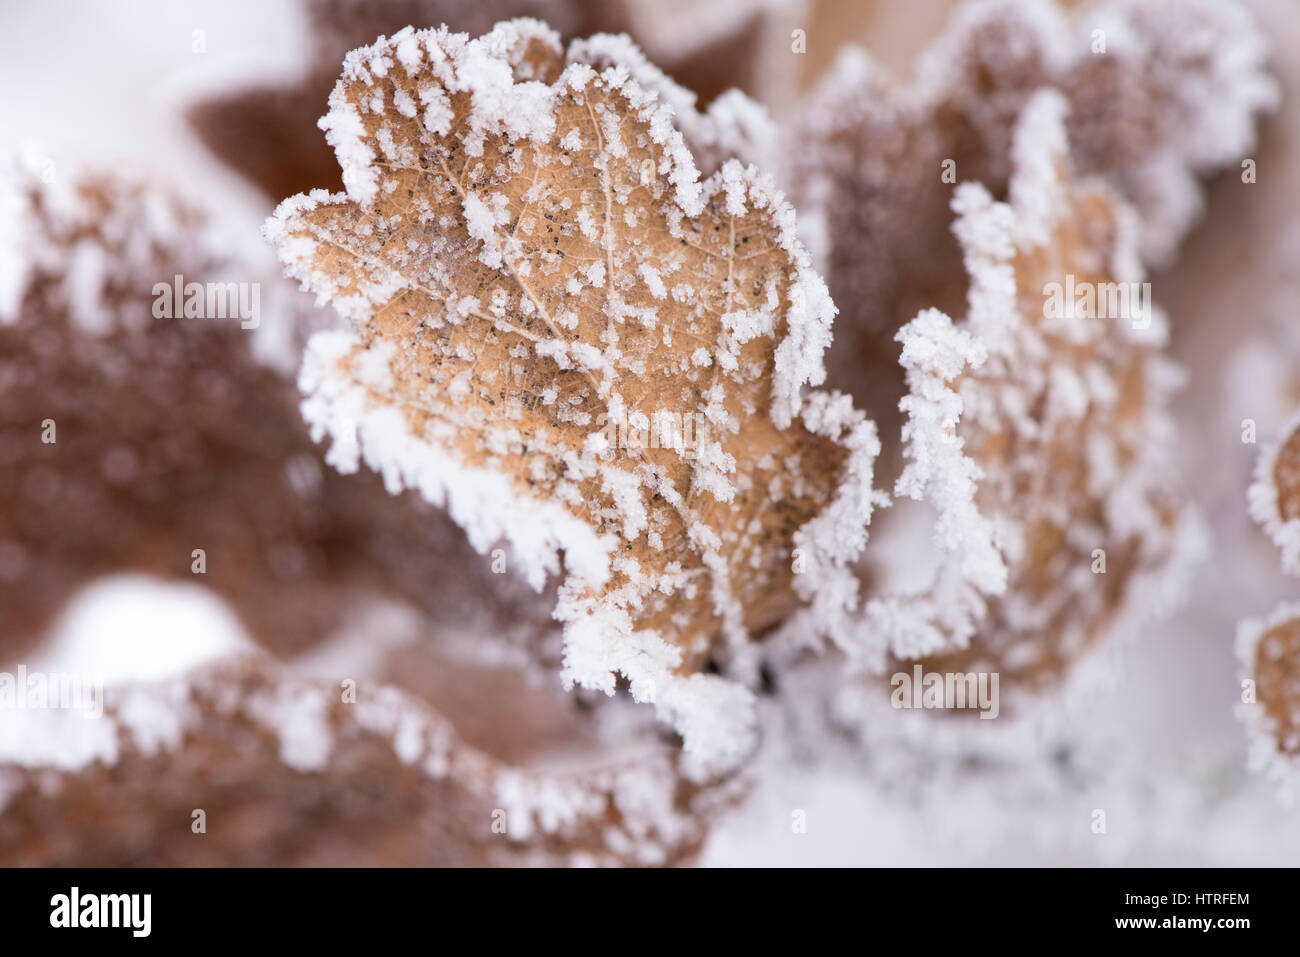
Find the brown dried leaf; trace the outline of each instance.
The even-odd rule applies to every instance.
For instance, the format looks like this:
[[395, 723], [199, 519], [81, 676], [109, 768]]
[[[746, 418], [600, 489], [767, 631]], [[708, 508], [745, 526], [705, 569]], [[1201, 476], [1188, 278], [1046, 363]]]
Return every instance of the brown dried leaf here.
[[[301, 419], [293, 380], [259, 360], [253, 340], [294, 315], [275, 287], [284, 281], [212, 241], [214, 227], [199, 211], [159, 191], [108, 176], [86, 174], [44, 184], [38, 168], [14, 170], [4, 178], [4, 230], [25, 240], [10, 268], [20, 277], [11, 311], [0, 317], [0, 570], [0, 655], [15, 655], [37, 640], [76, 589], [101, 576], [132, 571], [210, 587], [231, 603], [252, 635], [280, 654], [293, 654], [325, 638], [367, 601], [384, 599], [414, 606], [443, 627], [546, 633], [548, 610], [525, 589], [477, 565], [454, 527], [414, 494], [392, 498], [377, 478], [347, 479], [326, 468]], [[262, 314], [258, 330], [240, 329], [240, 319], [154, 318], [154, 283], [172, 284], [177, 273], [187, 281], [260, 283]], [[205, 551], [205, 574], [192, 571], [196, 547]], [[43, 421], [54, 420], [54, 443], [42, 442]], [[495, 610], [472, 596], [493, 593]]]

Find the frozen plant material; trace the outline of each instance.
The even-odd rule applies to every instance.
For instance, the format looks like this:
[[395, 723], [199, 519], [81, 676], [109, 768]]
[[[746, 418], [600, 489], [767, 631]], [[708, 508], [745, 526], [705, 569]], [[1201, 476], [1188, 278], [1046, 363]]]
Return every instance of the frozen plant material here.
[[1281, 439], [1265, 447], [1256, 463], [1254, 479], [1248, 491], [1248, 501], [1251, 516], [1267, 533], [1279, 550], [1283, 569], [1292, 574], [1300, 574], [1300, 414], [1296, 414], [1283, 428]]
[[[1243, 699], [1237, 712], [1251, 733], [1251, 765], [1293, 790], [1300, 763], [1300, 606], [1290, 602], [1276, 609], [1265, 621], [1249, 619], [1238, 625], [1236, 652], [1243, 671]], [[1300, 415], [1295, 415], [1284, 429], [1280, 439], [1264, 448], [1256, 464], [1254, 481], [1247, 492], [1250, 512], [1279, 549], [1283, 571], [1300, 575]]]
[[[43, 182], [39, 166], [20, 163], [0, 179], [0, 233], [24, 238], [2, 265], [7, 302], [0, 316], [0, 572], [0, 656], [11, 657], [36, 640], [74, 591], [100, 576], [132, 571], [207, 586], [229, 601], [253, 636], [279, 653], [293, 653], [326, 637], [368, 599], [386, 599], [410, 605], [442, 625], [545, 633], [548, 610], [522, 584], [470, 561], [458, 530], [414, 494], [392, 498], [376, 478], [347, 479], [327, 468], [301, 419], [294, 381], [257, 358], [256, 336], [275, 325], [300, 319], [286, 298], [303, 299], [283, 278], [221, 247], [205, 214], [162, 191], [108, 175], [63, 171], [55, 182]], [[257, 330], [243, 329], [238, 318], [156, 317], [154, 284], [172, 287], [178, 274], [188, 283], [257, 285], [264, 314]], [[492, 591], [495, 609], [465, 598]]]
[[1035, 89], [1046, 85], [1058, 89], [1071, 105], [1067, 123], [1074, 165], [1081, 175], [1101, 174], [1128, 200], [1140, 216], [1139, 250], [1150, 266], [1168, 266], [1183, 236], [1199, 216], [1203, 202], [1198, 178], [1235, 164], [1254, 148], [1256, 116], [1276, 106], [1279, 91], [1266, 70], [1267, 46], [1245, 6], [1232, 0], [1109, 0], [1069, 7], [1045, 0], [982, 0], [960, 8], [947, 32], [922, 56], [918, 65], [917, 94], [955, 142], [972, 146], [975, 169], [964, 172], [995, 190], [1007, 180], [1011, 131], [1020, 108]]
[[1300, 774], [1300, 605], [1288, 603], [1280, 606], [1265, 620], [1247, 619], [1239, 623], [1236, 639], [1236, 652], [1242, 671], [1242, 699], [1237, 708], [1238, 715], [1250, 733], [1249, 764], [1279, 786], [1281, 793], [1294, 797]]
[[465, 742], [436, 707], [394, 688], [362, 682], [353, 703], [342, 701], [337, 681], [292, 679], [265, 658], [251, 658], [153, 684], [109, 688], [100, 720], [65, 711], [34, 711], [14, 754], [12, 735], [0, 734], [0, 861], [10, 866], [495, 866], [595, 864], [656, 865], [677, 863], [697, 850], [713, 814], [727, 803], [735, 784], [703, 791], [676, 773], [681, 756], [661, 747], [625, 761], [583, 771], [551, 771], [507, 763]]
[[345, 472], [367, 463], [395, 490], [409, 486], [447, 510], [480, 551], [503, 538], [535, 587], [566, 565], [556, 615], [565, 623], [565, 682], [613, 693], [619, 675], [681, 733], [693, 774], [733, 768], [752, 748], [752, 699], [745, 687], [699, 670], [807, 606], [810, 634], [845, 641], [858, 603], [856, 581], [846, 567], [865, 546], [876, 438], [873, 426], [843, 396], [819, 390], [834, 308], [795, 233], [794, 213], [764, 175], [733, 160], [703, 181], [680, 129], [701, 129], [706, 116], [677, 117], [661, 102], [658, 82], [627, 42], [575, 42], [565, 55], [554, 32], [534, 20], [501, 24], [485, 37], [410, 29], [350, 54], [322, 125], [340, 160], [346, 194], [315, 192], [286, 199], [266, 228], [289, 273], [353, 321], [356, 331], [315, 337], [302, 370], [303, 411], [315, 434], [333, 438], [329, 460]]
[[[1191, 554], [1193, 529], [1172, 465], [1167, 400], [1181, 373], [1161, 354], [1167, 333], [1164, 316], [1141, 296], [1146, 295], [1131, 211], [1102, 183], [1071, 180], [1064, 119], [1067, 103], [1059, 93], [1046, 89], [1030, 100], [1015, 131], [1009, 203], [997, 202], [980, 184], [959, 185], [954, 198], [956, 229], [971, 279], [966, 320], [955, 324], [936, 310], [926, 310], [899, 332], [910, 390], [902, 402], [905, 465], [895, 495], [929, 503], [936, 515], [932, 538], [942, 558], [931, 588], [872, 600], [868, 609], [874, 627], [889, 637], [891, 652], [906, 659], [943, 652], [925, 663], [928, 671], [1000, 673], [1004, 692], [1034, 690], [1051, 681], [1101, 638], [1134, 624], [1133, 617], [1159, 607], [1165, 585]], [[1085, 290], [1099, 296], [1090, 307]]]
[[1255, 146], [1255, 118], [1276, 103], [1277, 89], [1265, 70], [1265, 44], [1246, 12], [1234, 0], [1119, 0], [1062, 10], [1050, 0], [980, 0], [959, 6], [948, 28], [919, 59], [914, 81], [905, 84], [856, 48], [846, 49], [781, 138], [789, 153], [787, 178], [802, 220], [814, 227], [809, 241], [841, 313], [829, 382], [852, 393], [887, 434], [900, 383], [890, 370], [898, 353], [892, 339], [900, 325], [927, 305], [954, 311], [966, 292], [960, 271], [961, 252], [951, 238], [949, 201], [956, 182], [980, 181], [995, 197], [1004, 197], [1010, 175], [1012, 126], [1035, 89], [1057, 88], [1069, 103], [1067, 122], [1072, 163], [1079, 174], [1103, 176], [1138, 212], [1137, 250], [1149, 266], [1167, 265], [1202, 208], [1199, 178], [1239, 163]]

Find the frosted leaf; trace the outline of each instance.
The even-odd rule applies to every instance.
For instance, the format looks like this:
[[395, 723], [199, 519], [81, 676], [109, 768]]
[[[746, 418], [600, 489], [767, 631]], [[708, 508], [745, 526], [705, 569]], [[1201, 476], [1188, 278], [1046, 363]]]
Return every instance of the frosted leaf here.
[[[7, 862], [32, 866], [149, 864], [153, 866], [499, 866], [594, 864], [656, 865], [680, 862], [697, 849], [714, 814], [736, 794], [734, 783], [703, 791], [681, 778], [679, 754], [642, 747], [635, 761], [602, 759], [582, 770], [548, 770], [538, 759], [512, 764], [467, 742], [437, 708], [413, 693], [366, 682], [353, 703], [343, 703], [337, 681], [293, 677], [265, 658], [252, 657], [152, 684], [132, 684], [106, 689], [102, 718], [56, 710], [27, 711], [33, 737], [51, 744], [47, 755], [27, 746], [17, 762], [0, 734], [0, 844]], [[185, 826], [199, 807], [221, 840], [197, 840]], [[97, 737], [75, 762], [69, 735]]]
[[[1160, 350], [1165, 335], [1162, 314], [1133, 297], [1127, 311], [1111, 311], [1108, 288], [1141, 297], [1141, 275], [1117, 272], [1134, 262], [1132, 220], [1109, 189], [1071, 181], [1063, 124], [1066, 101], [1052, 90], [1031, 98], [1015, 132], [1009, 203], [998, 203], [977, 183], [958, 186], [953, 205], [971, 282], [966, 320], [955, 324], [934, 310], [924, 311], [899, 333], [909, 390], [902, 402], [905, 464], [895, 494], [928, 502], [937, 516], [932, 536], [941, 558], [932, 586], [913, 594], [887, 595], [869, 604], [869, 613], [897, 656], [945, 653], [933, 666], [940, 671], [983, 670], [993, 662], [1006, 688], [1032, 689], [1054, 679], [1084, 651], [1154, 604], [1150, 589], [1182, 564], [1193, 542], [1192, 527], [1169, 462], [1172, 426], [1164, 409], [1179, 375]], [[1075, 288], [1097, 290], [1098, 307], [1080, 306]], [[1070, 304], [1053, 306], [1053, 283]]]
[[1247, 492], [1251, 517], [1261, 525], [1281, 552], [1282, 568], [1289, 573], [1300, 574], [1300, 414], [1295, 414], [1282, 430], [1282, 438], [1264, 449], [1256, 463], [1254, 480]]
[[[962, 251], [952, 237], [950, 202], [955, 183], [979, 181], [996, 197], [1005, 196], [1012, 168], [1011, 131], [1029, 97], [1042, 86], [1054, 87], [1069, 101], [1067, 128], [1072, 163], [1080, 175], [1099, 174], [1137, 210], [1140, 229], [1133, 250], [1152, 266], [1168, 263], [1201, 209], [1199, 178], [1236, 163], [1253, 148], [1256, 118], [1276, 104], [1277, 88], [1266, 72], [1264, 41], [1240, 4], [1229, 0], [1124, 0], [1065, 11], [1047, 0], [983, 0], [960, 4], [948, 28], [919, 59], [914, 82], [899, 81], [861, 49], [846, 48], [780, 139], [787, 147], [786, 179], [803, 222], [815, 227], [809, 239], [841, 314], [829, 367], [830, 385], [849, 391], [886, 434], [893, 435], [896, 402], [903, 385], [893, 338], [903, 323], [927, 306], [955, 315], [963, 306]], [[1107, 53], [1092, 53], [1093, 29], [1106, 29]]]
[[[975, 137], [979, 144], [978, 168], [967, 173], [995, 190], [1007, 178], [1011, 130], [1026, 99], [1040, 86], [1057, 87], [1071, 104], [1068, 127], [1073, 162], [1080, 174], [1103, 174], [1137, 209], [1144, 225], [1138, 246], [1149, 265], [1167, 265], [1201, 208], [1198, 177], [1230, 165], [1254, 147], [1256, 115], [1277, 105], [1277, 84], [1264, 72], [1268, 49], [1244, 6], [1219, 0], [1113, 0], [1068, 12], [1039, 0], [987, 0], [962, 6], [947, 31], [919, 58], [917, 92], [933, 115], [952, 126], [957, 137]], [[1105, 52], [1094, 50], [1096, 31], [1104, 32]]]
[[[407, 31], [350, 54], [326, 119], [350, 191], [286, 199], [265, 229], [290, 273], [353, 320], [357, 332], [315, 340], [303, 370], [304, 414], [317, 435], [332, 435], [336, 465], [351, 470], [363, 461], [395, 489], [409, 486], [447, 509], [478, 549], [503, 535], [534, 585], [566, 563], [557, 616], [566, 623], [566, 681], [612, 693], [618, 675], [685, 733], [685, 752], [698, 773], [729, 767], [750, 747], [749, 695], [717, 677], [688, 677], [709, 659], [786, 619], [802, 604], [823, 609], [808, 626], [835, 639], [854, 602], [848, 564], [861, 550], [870, 513], [875, 430], [845, 398], [817, 392], [834, 307], [795, 234], [794, 213], [765, 176], [731, 159], [703, 182], [671, 108], [635, 79], [646, 64], [610, 62], [627, 43], [579, 42], [563, 54], [555, 34], [536, 21], [513, 21], [478, 40], [445, 31]], [[395, 108], [399, 92], [452, 103], [454, 118], [445, 134]], [[599, 71], [582, 58], [598, 49]]]
[[[1294, 794], [1300, 764], [1300, 606], [1290, 602], [1276, 609], [1267, 620], [1246, 619], [1238, 625], [1236, 648], [1243, 678], [1253, 682], [1255, 700], [1239, 703], [1237, 713], [1251, 734], [1250, 765]], [[1279, 549], [1283, 571], [1300, 575], [1300, 438], [1300, 414], [1295, 414], [1282, 430], [1280, 439], [1264, 448], [1256, 463], [1254, 480], [1248, 490], [1249, 511]]]
[[1237, 714], [1250, 733], [1249, 765], [1293, 796], [1300, 781], [1300, 605], [1289, 603], [1278, 607], [1265, 619], [1247, 619], [1239, 624], [1236, 637], [1236, 653], [1242, 672], [1243, 690], [1247, 679], [1253, 683], [1253, 700], [1242, 700], [1237, 706]]
[[[798, 73], [788, 53], [791, 27], [806, 23], [807, 12], [800, 0], [622, 0], [612, 3], [605, 0], [585, 0], [580, 4], [584, 18], [577, 35], [595, 33], [626, 34], [657, 64], [705, 105], [737, 89], [770, 104], [787, 97]], [[566, 31], [558, 24], [552, 23], [562, 34]]]

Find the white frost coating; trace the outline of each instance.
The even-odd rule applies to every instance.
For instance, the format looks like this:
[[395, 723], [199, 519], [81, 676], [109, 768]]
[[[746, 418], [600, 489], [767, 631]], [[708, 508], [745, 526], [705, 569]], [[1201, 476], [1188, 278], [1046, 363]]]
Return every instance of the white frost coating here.
[[1068, 153], [1065, 121], [1070, 105], [1059, 91], [1047, 88], [1036, 92], [1027, 103], [1017, 124], [1012, 150], [1012, 163], [1015, 173], [1010, 184], [1010, 204], [1016, 211], [1016, 243], [1022, 250], [1031, 250], [1046, 245], [1051, 237], [1060, 209], [1064, 206], [1066, 188], [1057, 166]]
[[[1246, 729], [1249, 737], [1248, 763], [1251, 770], [1261, 774], [1275, 786], [1283, 799], [1292, 800], [1300, 793], [1300, 762], [1280, 750], [1278, 746], [1278, 728], [1266, 713], [1263, 703], [1257, 700], [1253, 702], [1237, 702], [1236, 715]], [[1261, 643], [1265, 635], [1275, 628], [1300, 617], [1300, 602], [1282, 603], [1265, 619], [1247, 618], [1238, 624], [1234, 646], [1242, 680], [1254, 680], [1257, 673], [1256, 661], [1262, 652]]]
[[376, 194], [379, 171], [373, 164], [375, 157], [365, 140], [365, 128], [361, 117], [354, 106], [337, 92], [331, 96], [329, 111], [317, 124], [325, 133], [327, 143], [334, 149], [339, 161], [344, 185], [348, 195], [360, 203], [369, 202]]
[[316, 689], [279, 688], [272, 692], [254, 694], [246, 704], [249, 715], [267, 727], [275, 729], [280, 741], [280, 759], [288, 767], [304, 772], [324, 770], [328, 765], [334, 744], [333, 734], [328, 723], [329, 700]]
[[[773, 375], [771, 418], [778, 428], [787, 428], [802, 406], [803, 386], [820, 386], [825, 380], [824, 353], [830, 344], [832, 323], [838, 311], [821, 276], [813, 268], [811, 258], [799, 238], [794, 211], [768, 175], [760, 176], [753, 166], [745, 167], [748, 202], [760, 209], [771, 208], [779, 230], [777, 246], [789, 254], [796, 267], [787, 293], [788, 301], [784, 314], [785, 334], [776, 349]], [[724, 165], [723, 171], [708, 180], [709, 196], [716, 192], [718, 180], [736, 182], [739, 177], [739, 163], [733, 160]]]
[[484, 245], [479, 255], [482, 262], [491, 268], [500, 268], [502, 264], [503, 243], [497, 227], [506, 221], [504, 196], [498, 196], [499, 202], [494, 204], [496, 208], [491, 207], [481, 199], [477, 193], [467, 192], [463, 199], [463, 209], [466, 226], [471, 237], [480, 241]]
[[470, 91], [473, 105], [469, 117], [471, 134], [466, 144], [469, 155], [481, 155], [483, 137], [502, 131], [512, 139], [518, 137], [546, 143], [554, 133], [554, 90], [546, 84], [536, 81], [514, 82], [513, 69], [529, 40], [538, 40], [558, 52], [560, 48], [559, 35], [538, 20], [521, 19], [500, 23], [487, 35], [470, 41], [452, 58], [456, 79], [453, 91]]
[[[38, 283], [51, 289], [49, 307], [62, 313], [66, 322], [89, 337], [100, 337], [114, 331], [141, 332], [150, 327], [154, 283], [171, 283], [175, 273], [185, 272], [187, 280], [222, 281], [259, 275], [264, 267], [254, 258], [242, 258], [250, 252], [197, 208], [179, 202], [174, 196], [137, 180], [123, 179], [91, 169], [54, 170], [54, 162], [31, 146], [0, 156], [0, 324], [16, 323], [24, 296]], [[179, 321], [184, 304], [176, 303], [173, 314]], [[280, 277], [267, 277], [273, 287]], [[251, 255], [261, 257], [264, 248]]]
[[1161, 130], [1164, 140], [1148, 151], [1146, 162], [1129, 175], [1131, 182], [1122, 184], [1142, 215], [1140, 246], [1143, 258], [1152, 267], [1170, 264], [1182, 238], [1201, 215], [1204, 200], [1197, 178], [1240, 161], [1255, 149], [1257, 114], [1277, 109], [1279, 88], [1267, 70], [1269, 42], [1257, 27], [1246, 4], [1216, 0], [1165, 0], [1159, 4], [1137, 0], [1113, 0], [1075, 22], [1075, 57], [1089, 56], [1086, 40], [1091, 18], [1108, 23], [1108, 55], [1133, 63], [1135, 69], [1155, 70], [1160, 78], [1161, 91], [1173, 104], [1165, 110], [1170, 117]]
[[657, 715], [682, 735], [684, 756], [683, 773], [693, 780], [704, 780], [735, 768], [757, 746], [754, 695], [741, 685], [713, 675], [677, 675], [674, 670], [681, 662], [681, 650], [649, 630], [637, 630], [627, 612], [609, 607], [592, 609], [563, 598], [556, 614], [566, 625], [562, 678], [567, 689], [576, 685], [613, 695], [617, 673], [626, 677], [633, 699], [654, 704]]
[[[445, 507], [477, 551], [485, 554], [499, 539], [508, 540], [525, 579], [540, 592], [548, 575], [559, 572], [558, 552], [563, 551], [565, 567], [576, 577], [596, 587], [608, 577], [608, 561], [614, 542], [597, 537], [590, 528], [558, 504], [525, 499], [511, 489], [506, 478], [499, 473], [463, 467], [456, 458], [431, 441], [413, 436], [397, 408], [359, 385], [350, 359], [361, 343], [354, 333], [322, 332], [310, 339], [298, 383], [303, 394], [302, 412], [316, 442], [327, 436], [333, 441], [326, 460], [343, 473], [355, 472], [361, 461], [384, 477], [386, 487], [394, 494], [405, 488], [416, 489], [428, 502]], [[369, 361], [377, 365], [386, 363], [389, 347], [381, 344], [373, 348], [382, 355]]]
[[668, 296], [660, 272], [648, 263], [643, 263], [640, 268], [641, 275], [653, 297], [658, 300], [663, 300]]
[[[957, 6], [942, 35], [924, 50], [917, 60], [915, 94], [921, 102], [936, 102], [945, 97], [953, 84], [953, 64], [961, 61], [971, 32], [987, 24], [1008, 21], [1013, 25], [1007, 38], [1016, 56], [1036, 55], [1044, 59], [1048, 74], [1060, 75], [1081, 55], [1091, 55], [1086, 41], [1080, 48], [1071, 34], [1071, 25], [1056, 3], [1043, 0], [977, 0]], [[990, 109], [1000, 109], [1003, 104], [991, 104]]]
[[[343, 75], [330, 96], [328, 113], [318, 122], [338, 159], [347, 196], [364, 206], [375, 198], [381, 169], [376, 163], [379, 157], [369, 142], [362, 116], [345, 95], [346, 84], [360, 80], [370, 86], [387, 75], [389, 66], [399, 62], [407, 70], [419, 70], [422, 64], [421, 47], [428, 52], [435, 72], [450, 92], [470, 92], [473, 104], [469, 119], [472, 135], [466, 145], [470, 155], [481, 155], [483, 138], [493, 132], [545, 141], [554, 133], [553, 90], [537, 81], [514, 82], [513, 67], [521, 59], [528, 42], [537, 41], [559, 51], [559, 35], [538, 20], [520, 19], [499, 24], [491, 33], [471, 41], [466, 34], [451, 34], [447, 29], [414, 31], [409, 28], [349, 53], [343, 64]], [[445, 94], [431, 92], [426, 102], [425, 127], [432, 132], [444, 132], [453, 116]], [[396, 104], [404, 116], [414, 115]]]
[[[25, 318], [39, 315], [66, 328], [68, 334], [90, 338], [121, 332], [147, 337], [158, 324], [208, 322], [196, 317], [183, 318], [186, 297], [171, 303], [173, 318], [156, 318], [151, 314], [160, 299], [154, 289], [159, 282], [171, 289], [178, 273], [187, 283], [245, 283], [257, 290], [260, 313], [254, 313], [246, 345], [250, 357], [289, 378], [300, 361], [299, 325], [321, 321], [314, 316], [309, 319], [263, 244], [221, 219], [220, 211], [197, 208], [150, 182], [70, 163], [55, 170], [54, 160], [31, 148], [0, 156], [0, 325], [19, 322], [24, 297], [40, 288], [44, 309]], [[5, 244], [18, 243], [6, 254]]]
[[714, 172], [729, 158], [768, 167], [774, 156], [777, 130], [765, 107], [738, 90], [729, 90], [717, 97], [702, 114], [698, 109], [696, 94], [677, 83], [650, 61], [636, 44], [625, 34], [597, 34], [588, 38], [572, 40], [567, 52], [569, 62], [588, 64], [598, 69], [615, 66], [627, 73], [639, 88], [651, 95], [665, 108], [693, 155], [693, 160], [705, 175]]
[[875, 424], [853, 407], [850, 397], [837, 393], [811, 393], [800, 415], [804, 424], [812, 433], [837, 440], [849, 453], [832, 503], [795, 532], [794, 543], [804, 561], [803, 570], [795, 576], [795, 589], [809, 606], [796, 614], [796, 620], [789, 630], [804, 631], [807, 637], [827, 636], [852, 656], [861, 652], [859, 581], [850, 568], [866, 547], [869, 525], [874, 507], [888, 505], [888, 497], [874, 489], [874, 467], [881, 448]]
[[1281, 516], [1275, 474], [1278, 457], [1282, 449], [1300, 426], [1300, 412], [1294, 414], [1280, 432], [1281, 438], [1264, 447], [1256, 461], [1252, 484], [1248, 487], [1247, 498], [1250, 515], [1265, 531], [1279, 550], [1283, 569], [1290, 574], [1300, 574], [1300, 518], [1292, 518], [1284, 521]]
[[[1140, 60], [1151, 58], [1156, 52], [1170, 62], [1202, 64], [1204, 71], [1188, 75], [1192, 85], [1175, 90], [1180, 105], [1197, 107], [1185, 113], [1191, 122], [1176, 130], [1178, 145], [1198, 172], [1210, 169], [1244, 156], [1255, 147], [1254, 113], [1275, 108], [1280, 94], [1277, 85], [1264, 69], [1268, 59], [1268, 40], [1257, 28], [1246, 5], [1215, 0], [1170, 0], [1155, 4], [1129, 0], [1116, 0], [1100, 9], [1097, 15], [1108, 19], [1118, 42], [1109, 46], [1114, 55]], [[1178, 29], [1169, 28], [1169, 15], [1179, 15]]]
[[[836, 138], [879, 124], [884, 133], [933, 124], [937, 113], [955, 110], [976, 134], [996, 177], [1005, 169], [1009, 128], [1035, 86], [1055, 87], [1073, 103], [1074, 160], [1082, 175], [1099, 174], [1140, 211], [1140, 250], [1148, 266], [1169, 266], [1183, 237], [1202, 213], [1201, 176], [1236, 165], [1254, 152], [1258, 114], [1277, 108], [1280, 90], [1268, 71], [1268, 42], [1253, 21], [1248, 4], [1232, 0], [1126, 0], [1070, 5], [1051, 0], [971, 0], [957, 5], [945, 29], [919, 56], [913, 82], [903, 86], [856, 47], [842, 52], [808, 108], [806, 129], [823, 139], [821, 168], [807, 162], [799, 173], [801, 214], [813, 225], [821, 215], [835, 216], [838, 203], [851, 202], [862, 180], [887, 188], [900, 180], [917, 189], [922, 181], [905, 173], [881, 174], [880, 160], [854, 168]], [[846, 243], [857, 239], [850, 226], [841, 225]], [[1105, 52], [1093, 52], [1100, 35], [1105, 35]], [[813, 245], [820, 265], [823, 248]]]
[[968, 368], [978, 368], [988, 356], [984, 344], [964, 330], [956, 329], [949, 318], [936, 310], [927, 310], [902, 329], [896, 338], [903, 343], [902, 363], [907, 372], [909, 393], [899, 404], [908, 417], [902, 432], [908, 464], [896, 484], [895, 494], [920, 501], [930, 498], [938, 511], [934, 540], [943, 552], [958, 556], [962, 578], [986, 595], [1003, 594], [1007, 583], [1007, 569], [996, 544], [993, 524], [980, 513], [976, 503], [977, 483], [982, 474], [977, 465], [963, 454], [963, 441], [956, 431], [963, 409], [962, 398], [948, 383]]

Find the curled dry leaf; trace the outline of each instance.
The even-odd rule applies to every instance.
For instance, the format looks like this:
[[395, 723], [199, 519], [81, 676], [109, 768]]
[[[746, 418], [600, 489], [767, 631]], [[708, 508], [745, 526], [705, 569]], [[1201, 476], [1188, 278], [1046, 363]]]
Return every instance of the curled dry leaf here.
[[956, 324], [937, 310], [925, 310], [899, 333], [910, 390], [903, 400], [905, 468], [896, 485], [896, 496], [930, 503], [941, 562], [930, 588], [874, 600], [867, 609], [875, 628], [889, 637], [893, 654], [909, 658], [941, 652], [931, 667], [940, 672], [999, 671], [1004, 689], [1031, 690], [1053, 679], [1101, 637], [1133, 625], [1132, 617], [1155, 606], [1194, 552], [1197, 534], [1172, 468], [1167, 398], [1182, 376], [1161, 353], [1167, 334], [1164, 316], [1151, 304], [1136, 251], [1133, 215], [1103, 184], [1072, 181], [1064, 121], [1067, 104], [1058, 93], [1046, 89], [1030, 100], [1015, 132], [1009, 203], [998, 202], [979, 184], [961, 184], [952, 204], [971, 282], [966, 320]]
[[[41, 636], [69, 596], [96, 577], [132, 571], [212, 587], [237, 611], [251, 634], [279, 654], [292, 654], [325, 638], [368, 600], [391, 600], [418, 608], [431, 622], [505, 633], [514, 625], [526, 633], [546, 632], [548, 611], [523, 585], [466, 560], [468, 551], [454, 526], [413, 494], [394, 498], [377, 478], [346, 479], [325, 466], [296, 408], [300, 400], [292, 378], [279, 371], [276, 325], [295, 321], [290, 301], [302, 298], [275, 272], [216, 239], [221, 232], [198, 210], [166, 193], [119, 177], [65, 172], [44, 183], [40, 166], [22, 160], [0, 180], [0, 236], [23, 238], [4, 260], [4, 303], [0, 308], [0, 656], [17, 655]], [[232, 304], [229, 318], [154, 315], [156, 283], [172, 288], [178, 274], [201, 290], [228, 283], [257, 290], [262, 314], [257, 329], [243, 329]], [[475, 606], [473, 597], [488, 591], [496, 595], [497, 607]], [[302, 332], [280, 330], [291, 343]]]
[[444, 715], [409, 692], [362, 682], [352, 703], [343, 702], [338, 683], [290, 677], [264, 659], [249, 658], [160, 683], [109, 688], [99, 720], [71, 711], [44, 710], [10, 717], [0, 731], [0, 861], [9, 866], [494, 866], [592, 864], [660, 865], [679, 862], [698, 849], [710, 818], [730, 801], [737, 782], [702, 791], [676, 773], [681, 756], [660, 748], [597, 770], [558, 772], [509, 763], [466, 742]]
[[340, 160], [347, 194], [310, 193], [286, 200], [266, 228], [289, 272], [354, 321], [356, 332], [314, 338], [301, 377], [305, 415], [317, 433], [334, 437], [330, 460], [345, 471], [364, 460], [394, 488], [411, 487], [448, 510], [480, 551], [504, 537], [535, 586], [566, 562], [557, 615], [565, 624], [565, 681], [613, 693], [618, 674], [682, 733], [694, 774], [732, 767], [751, 747], [752, 701], [743, 687], [698, 672], [707, 661], [788, 618], [801, 607], [809, 629], [844, 640], [858, 585], [845, 566], [862, 550], [870, 511], [875, 432], [844, 396], [818, 391], [834, 308], [795, 234], [793, 211], [758, 171], [730, 160], [704, 182], [680, 130], [703, 131], [710, 121], [697, 113], [676, 118], [660, 99], [673, 93], [626, 40], [606, 37], [561, 48], [555, 33], [534, 21], [513, 21], [476, 40], [444, 31], [403, 32], [350, 54], [323, 124]]
[[790, 153], [788, 179], [800, 217], [818, 226], [810, 245], [841, 311], [829, 382], [851, 393], [889, 438], [901, 389], [893, 337], [899, 327], [927, 305], [956, 311], [966, 292], [960, 267], [962, 252], [951, 235], [950, 183], [977, 181], [1002, 198], [1010, 180], [1012, 127], [1035, 89], [1057, 88], [1071, 105], [1067, 119], [1071, 159], [1080, 175], [1102, 175], [1139, 213], [1138, 251], [1150, 266], [1167, 265], [1202, 208], [1199, 177], [1239, 163], [1254, 146], [1256, 117], [1276, 104], [1277, 87], [1265, 70], [1266, 46], [1242, 5], [1224, 0], [1116, 0], [1066, 11], [1046, 0], [982, 0], [960, 5], [947, 30], [919, 57], [915, 81], [903, 83], [857, 48], [844, 51], [782, 138]]

